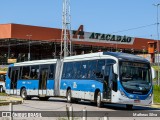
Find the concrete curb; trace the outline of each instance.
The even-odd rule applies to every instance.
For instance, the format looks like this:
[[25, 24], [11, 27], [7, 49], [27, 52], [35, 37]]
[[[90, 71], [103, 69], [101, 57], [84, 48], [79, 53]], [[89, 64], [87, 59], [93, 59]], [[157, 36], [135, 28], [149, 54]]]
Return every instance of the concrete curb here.
[[0, 106], [5, 105], [9, 105], [9, 103], [12, 103], [14, 105], [18, 104], [22, 104], [24, 102], [22, 98], [13, 97], [9, 96], [0, 96], [0, 101], [1, 99], [0, 104]]
[[9, 103], [12, 103], [12, 105], [22, 104], [22, 101], [2, 101], [4, 102], [0, 102], [0, 106], [9, 105]]
[[151, 107], [156, 108], [160, 108], [160, 104], [158, 103], [156, 104], [152, 104]]

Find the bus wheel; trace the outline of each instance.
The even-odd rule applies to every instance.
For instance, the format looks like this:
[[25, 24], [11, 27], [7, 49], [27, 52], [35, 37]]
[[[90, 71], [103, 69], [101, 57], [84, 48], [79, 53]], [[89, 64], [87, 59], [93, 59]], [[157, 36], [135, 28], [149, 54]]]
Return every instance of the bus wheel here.
[[67, 97], [67, 102], [70, 103], [72, 102], [71, 92], [70, 88], [67, 92], [66, 99]]
[[101, 100], [101, 93], [99, 92], [97, 93], [97, 97], [96, 101], [97, 103], [97, 107], [102, 107], [103, 105], [102, 101]]
[[0, 93], [3, 92], [3, 86], [0, 86]]
[[126, 109], [131, 110], [133, 109], [133, 105], [129, 104], [127, 104], [126, 107]]
[[21, 91], [21, 97], [26, 100], [27, 98], [27, 92], [25, 88], [24, 87]]

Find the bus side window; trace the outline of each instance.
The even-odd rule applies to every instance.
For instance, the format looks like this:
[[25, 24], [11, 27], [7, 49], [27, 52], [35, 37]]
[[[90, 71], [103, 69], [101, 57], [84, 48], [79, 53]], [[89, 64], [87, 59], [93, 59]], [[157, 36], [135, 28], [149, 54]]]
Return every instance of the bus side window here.
[[9, 67], [8, 72], [8, 77], [11, 78], [11, 67]]
[[38, 79], [39, 73], [39, 66], [31, 66], [30, 77], [32, 79]]
[[108, 84], [109, 88], [113, 87], [112, 86], [112, 82], [111, 81], [112, 77], [111, 73], [112, 75], [111, 67], [113, 66], [109, 65], [106, 65], [105, 72], [105, 79], [104, 79], [107, 84]]
[[30, 79], [30, 67], [28, 66], [23, 66], [22, 75], [22, 79]]
[[105, 60], [98, 60], [97, 68], [96, 75], [97, 78], [103, 78], [104, 74], [105, 66]]
[[72, 76], [73, 72], [73, 63], [71, 62], [72, 63], [68, 63], [66, 70], [66, 78], [70, 79], [74, 76]]
[[73, 76], [73, 63], [71, 62], [67, 62], [69, 63], [64, 63], [63, 73], [62, 77], [67, 79], [71, 79]]
[[88, 62], [89, 68], [88, 75], [88, 79], [95, 79], [96, 77], [97, 64], [97, 60], [93, 60]]
[[82, 79], [83, 79], [87, 78], [88, 74], [88, 61], [83, 61], [82, 64], [81, 68], [82, 68], [81, 72], [82, 70], [82, 75], [81, 73]]
[[[111, 59], [107, 59], [106, 62], [106, 66], [105, 75], [109, 77], [108, 80], [109, 87], [113, 89], [111, 90], [115, 90], [113, 91], [117, 92], [117, 86], [118, 88], [117, 80], [117, 76], [114, 72], [113, 70], [113, 66], [116, 62], [116, 61]], [[106, 76], [105, 78], [107, 78]]]
[[49, 79], [54, 79], [55, 69], [55, 64], [51, 64], [50, 66], [49, 75]]
[[22, 77], [22, 67], [20, 67], [19, 72], [19, 79], [23, 78]]
[[80, 79], [81, 77], [81, 62], [74, 62], [73, 67], [73, 78], [76, 79]]
[[66, 71], [67, 63], [64, 63], [63, 66], [62, 79], [65, 79]]

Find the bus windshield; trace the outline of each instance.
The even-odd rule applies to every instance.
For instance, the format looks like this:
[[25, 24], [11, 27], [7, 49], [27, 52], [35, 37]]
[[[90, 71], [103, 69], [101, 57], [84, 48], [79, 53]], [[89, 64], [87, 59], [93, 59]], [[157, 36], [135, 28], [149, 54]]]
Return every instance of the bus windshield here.
[[151, 77], [150, 70], [151, 72], [149, 64], [140, 63], [134, 62], [120, 62], [120, 80], [122, 85], [127, 92], [135, 94], [137, 93], [138, 94], [144, 94], [148, 93], [151, 87], [152, 82]]

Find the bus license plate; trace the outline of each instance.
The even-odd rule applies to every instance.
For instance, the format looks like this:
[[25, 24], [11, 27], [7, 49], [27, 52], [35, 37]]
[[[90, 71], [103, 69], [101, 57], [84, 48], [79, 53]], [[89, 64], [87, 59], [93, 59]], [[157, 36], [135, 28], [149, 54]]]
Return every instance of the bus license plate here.
[[140, 100], [134, 100], [134, 103], [140, 103]]

